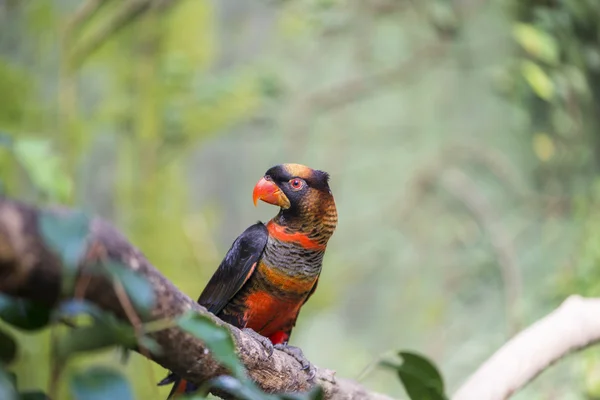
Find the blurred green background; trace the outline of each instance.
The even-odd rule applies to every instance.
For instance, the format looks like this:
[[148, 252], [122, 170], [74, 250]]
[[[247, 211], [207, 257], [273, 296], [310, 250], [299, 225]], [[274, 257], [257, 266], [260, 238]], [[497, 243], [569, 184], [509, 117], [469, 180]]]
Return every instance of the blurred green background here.
[[[600, 2], [594, 0], [107, 0], [0, 0], [0, 145], [0, 180], [5, 194], [41, 205], [59, 203], [81, 208], [115, 222], [165, 275], [192, 297], [197, 296], [237, 235], [256, 220], [268, 220], [278, 211], [269, 205], [251, 206], [252, 186], [272, 164], [294, 162], [329, 171], [340, 217], [338, 229], [329, 245], [318, 291], [304, 309], [291, 339], [314, 364], [336, 370], [339, 376], [357, 378], [370, 363], [401, 348], [422, 352], [440, 364], [451, 393], [482, 361], [520, 329], [554, 309], [568, 294], [600, 295], [600, 83]], [[515, 399], [600, 399], [600, 352], [593, 349], [571, 357], [545, 372]], [[20, 337], [24, 346], [17, 368], [21, 388], [45, 387], [48, 380], [48, 334]], [[155, 386], [165, 371], [135, 355], [123, 368], [130, 375], [139, 398], [163, 398], [169, 391]], [[369, 387], [401, 398], [403, 391], [393, 374], [376, 369], [360, 378]], [[119, 364], [119, 354], [111, 352], [81, 359], [78, 363]]]

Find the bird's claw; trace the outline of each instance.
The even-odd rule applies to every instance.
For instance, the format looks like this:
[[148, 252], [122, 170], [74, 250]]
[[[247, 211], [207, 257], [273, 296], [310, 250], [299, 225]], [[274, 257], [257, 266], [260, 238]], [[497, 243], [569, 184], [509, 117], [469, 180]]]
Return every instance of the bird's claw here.
[[261, 343], [267, 353], [267, 356], [270, 357], [272, 356], [274, 349], [274, 347], [271, 341], [267, 338], [261, 335], [252, 329], [250, 328], [243, 328], [242, 331]]
[[316, 375], [316, 369], [313, 364], [308, 361], [300, 348], [294, 346], [290, 346], [286, 344], [277, 344], [273, 346], [273, 347], [286, 353], [291, 356], [301, 364], [302, 370], [306, 371], [309, 374], [308, 381], [311, 382], [313, 381]]

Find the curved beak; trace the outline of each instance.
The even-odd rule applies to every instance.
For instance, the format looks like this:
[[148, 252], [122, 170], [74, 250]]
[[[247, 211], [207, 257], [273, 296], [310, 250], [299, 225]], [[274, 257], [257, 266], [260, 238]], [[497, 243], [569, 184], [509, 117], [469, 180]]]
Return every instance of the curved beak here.
[[274, 182], [263, 177], [258, 182], [254, 188], [253, 193], [253, 201], [255, 206], [256, 206], [259, 199], [267, 203], [279, 206], [284, 209], [290, 208], [290, 203], [288, 198]]

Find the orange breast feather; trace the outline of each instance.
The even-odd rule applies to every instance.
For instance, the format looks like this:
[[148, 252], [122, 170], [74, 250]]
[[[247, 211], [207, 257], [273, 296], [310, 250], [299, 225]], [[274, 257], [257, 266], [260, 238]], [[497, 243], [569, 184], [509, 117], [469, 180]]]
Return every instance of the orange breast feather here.
[[[252, 329], [264, 336], [269, 337], [282, 330], [291, 329], [302, 305], [306, 297], [312, 288], [317, 278], [310, 280], [300, 280], [268, 267], [261, 263], [258, 268], [258, 273], [262, 275], [270, 285], [278, 289], [272, 292], [260, 289], [249, 293], [245, 300], [247, 308], [247, 327]], [[277, 291], [284, 291], [287, 295], [285, 301], [276, 295]]]

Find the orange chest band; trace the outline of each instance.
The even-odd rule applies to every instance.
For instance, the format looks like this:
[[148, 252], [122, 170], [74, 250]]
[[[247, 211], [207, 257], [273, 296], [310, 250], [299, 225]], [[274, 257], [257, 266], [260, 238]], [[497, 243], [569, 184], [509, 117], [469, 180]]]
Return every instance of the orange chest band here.
[[267, 228], [270, 236], [281, 241], [286, 242], [292, 242], [299, 243], [303, 248], [311, 250], [325, 250], [326, 246], [319, 243], [311, 239], [307, 235], [300, 233], [288, 233], [285, 231], [285, 227], [274, 223], [270, 221], [267, 225]]

